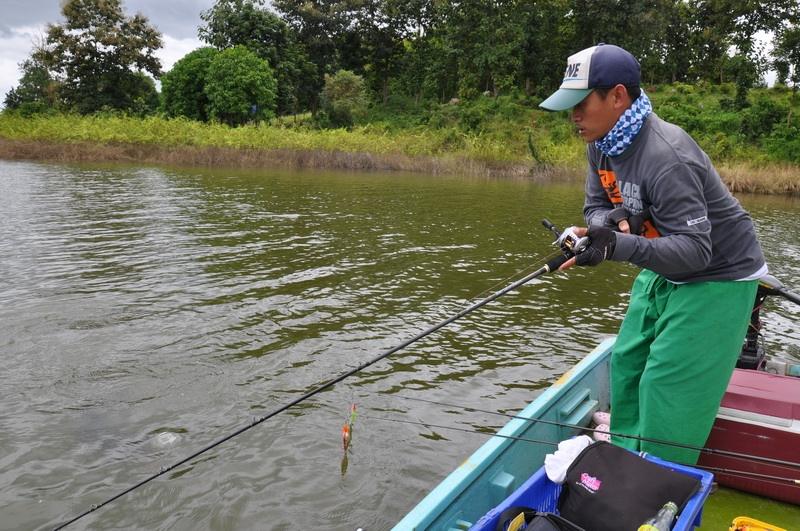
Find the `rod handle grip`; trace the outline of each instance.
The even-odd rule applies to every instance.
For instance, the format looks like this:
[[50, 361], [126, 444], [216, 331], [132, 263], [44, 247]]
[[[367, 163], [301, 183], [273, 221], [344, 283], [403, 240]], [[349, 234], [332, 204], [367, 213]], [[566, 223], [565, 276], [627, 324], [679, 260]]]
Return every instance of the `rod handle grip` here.
[[556, 271], [562, 265], [570, 258], [564, 255], [560, 255], [555, 257], [548, 262], [546, 266], [550, 272]]

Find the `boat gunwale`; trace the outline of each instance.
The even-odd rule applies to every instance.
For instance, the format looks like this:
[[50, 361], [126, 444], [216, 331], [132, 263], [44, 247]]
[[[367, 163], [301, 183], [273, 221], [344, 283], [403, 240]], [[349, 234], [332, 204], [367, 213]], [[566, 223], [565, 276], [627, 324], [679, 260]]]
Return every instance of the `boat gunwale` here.
[[518, 441], [514, 439], [531, 426], [530, 420], [541, 418], [544, 411], [553, 406], [557, 398], [564, 398], [573, 384], [581, 380], [599, 365], [608, 361], [616, 336], [612, 336], [605, 339], [580, 361], [560, 377], [531, 402], [513, 419], [504, 425], [498, 432], [482, 445], [433, 489], [394, 527], [392, 531], [420, 530], [429, 528], [452, 505], [454, 501], [474, 485], [478, 484], [489, 467], [509, 448]]

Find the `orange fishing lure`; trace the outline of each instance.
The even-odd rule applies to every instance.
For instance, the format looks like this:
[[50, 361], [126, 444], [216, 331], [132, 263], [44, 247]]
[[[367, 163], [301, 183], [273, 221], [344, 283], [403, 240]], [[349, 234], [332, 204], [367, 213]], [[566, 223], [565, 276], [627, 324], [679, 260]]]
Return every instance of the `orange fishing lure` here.
[[344, 451], [348, 451], [347, 450], [351, 441], [352, 433], [352, 427], [355, 421], [357, 413], [356, 412], [356, 404], [352, 403], [350, 410], [350, 415], [348, 419], [345, 423], [342, 428], [342, 442]]

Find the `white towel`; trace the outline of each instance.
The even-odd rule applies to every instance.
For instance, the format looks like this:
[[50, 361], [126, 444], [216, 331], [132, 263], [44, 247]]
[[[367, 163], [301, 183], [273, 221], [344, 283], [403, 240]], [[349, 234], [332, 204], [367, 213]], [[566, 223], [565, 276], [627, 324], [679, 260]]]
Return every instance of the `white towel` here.
[[548, 478], [555, 483], [562, 484], [565, 480], [567, 470], [574, 460], [583, 449], [593, 443], [592, 437], [582, 435], [560, 442], [557, 451], [553, 454], [546, 454], [544, 461], [545, 472]]

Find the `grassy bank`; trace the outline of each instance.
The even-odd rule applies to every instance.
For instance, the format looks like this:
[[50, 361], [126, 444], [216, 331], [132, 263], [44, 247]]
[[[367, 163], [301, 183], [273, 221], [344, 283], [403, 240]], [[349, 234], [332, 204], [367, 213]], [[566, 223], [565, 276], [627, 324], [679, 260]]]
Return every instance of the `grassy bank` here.
[[[273, 149], [363, 152], [379, 155], [398, 154], [416, 157], [452, 155], [493, 162], [525, 162], [529, 157], [525, 139], [500, 139], [493, 135], [423, 127], [413, 127], [401, 130], [368, 124], [354, 127], [350, 130], [301, 128], [270, 124], [250, 125], [234, 128], [215, 123], [208, 124], [182, 119], [168, 119], [157, 117], [136, 118], [132, 117], [63, 115], [36, 115], [28, 117], [5, 113], [0, 115], [0, 137], [12, 140], [34, 140], [68, 143], [78, 142], [148, 144], [170, 147], [184, 146], [247, 149]], [[557, 159], [569, 158], [576, 150], [562, 147]], [[580, 141], [575, 137], [572, 147], [580, 150]]]
[[[76, 161], [94, 160], [176, 164], [181, 165], [264, 166], [369, 170], [396, 170], [432, 173], [454, 173], [562, 178], [580, 178], [584, 164], [584, 145], [575, 135], [565, 113], [546, 113], [536, 110], [536, 100], [506, 97], [483, 97], [470, 102], [418, 105], [404, 99], [373, 107], [368, 116], [350, 129], [316, 129], [309, 117], [287, 118], [263, 124], [232, 128], [224, 125], [153, 116], [144, 118], [114, 116], [36, 115], [27, 117], [10, 113], [0, 114], [0, 158]], [[731, 190], [764, 193], [800, 193], [800, 145], [792, 118], [800, 109], [790, 91], [771, 90], [753, 91], [751, 107], [731, 111], [726, 87], [701, 88], [676, 85], [647, 89], [659, 115], [686, 128], [714, 160]]]
[[60, 162], [89, 162], [98, 161], [180, 166], [235, 167], [249, 168], [268, 167], [295, 169], [323, 169], [369, 171], [397, 171], [434, 174], [456, 174], [528, 178], [552, 180], [567, 180], [576, 173], [566, 169], [509, 162], [485, 161], [449, 154], [438, 156], [410, 156], [399, 153], [376, 154], [367, 152], [352, 152], [337, 150], [262, 148], [237, 148], [214, 146], [178, 146], [167, 147], [154, 144], [75, 142], [31, 140], [10, 140], [0, 137], [0, 159], [37, 160]]
[[[447, 129], [435, 129], [419, 126], [399, 130], [371, 124], [356, 126], [350, 130], [338, 129], [329, 130], [283, 125], [279, 122], [232, 128], [219, 124], [207, 124], [181, 119], [119, 117], [115, 116], [39, 115], [27, 117], [0, 113], [0, 158], [66, 161], [135, 161], [184, 165], [210, 165], [250, 167], [265, 166], [425, 172], [433, 174], [454, 173], [481, 175], [551, 177], [579, 167], [582, 148], [578, 139], [573, 139], [572, 151], [562, 145], [558, 157], [564, 161], [557, 170], [555, 164], [538, 164], [530, 157], [526, 138], [519, 142], [507, 141], [490, 136]], [[569, 151], [575, 154], [570, 161]]]

